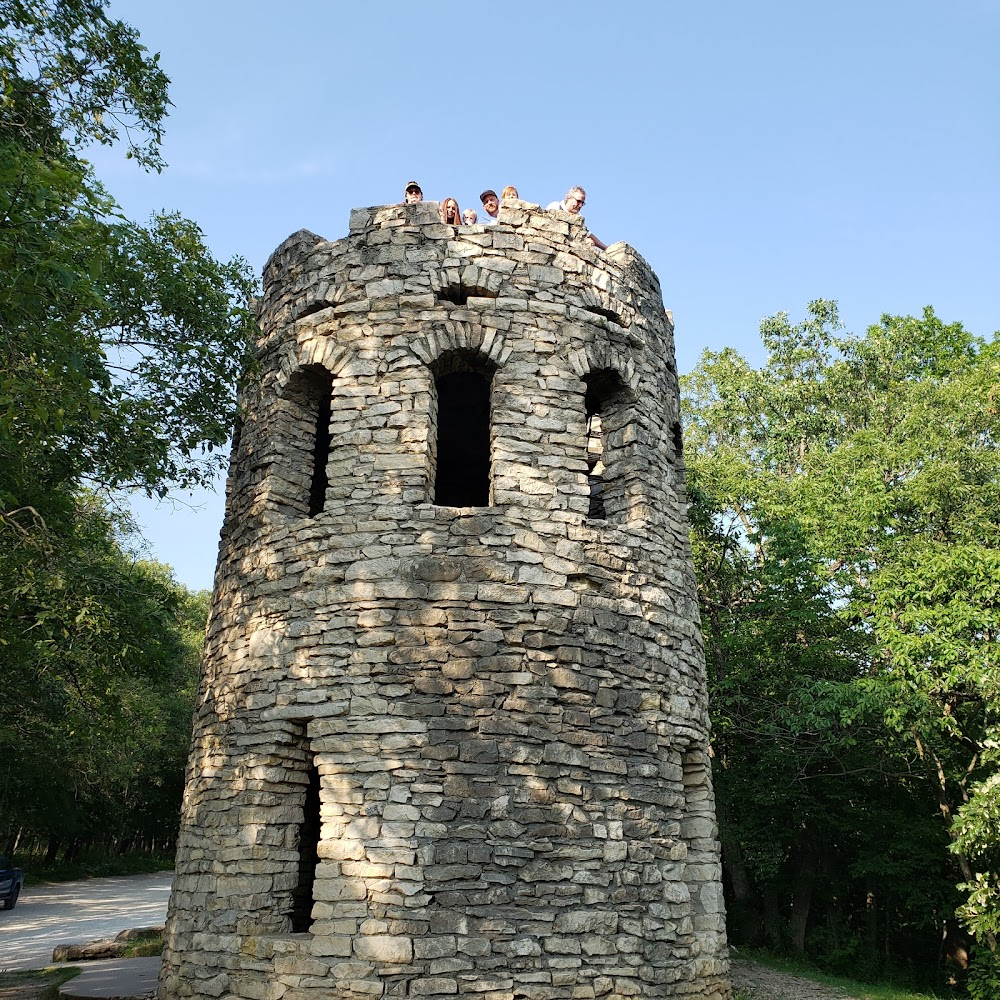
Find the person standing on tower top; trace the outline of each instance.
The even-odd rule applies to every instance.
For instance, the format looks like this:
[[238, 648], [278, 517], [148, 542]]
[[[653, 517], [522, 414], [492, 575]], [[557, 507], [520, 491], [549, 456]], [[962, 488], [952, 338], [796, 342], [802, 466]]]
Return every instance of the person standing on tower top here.
[[500, 202], [495, 190], [487, 189], [480, 194], [481, 201], [487, 216], [483, 221], [486, 225], [496, 224]]
[[462, 224], [462, 214], [457, 202], [454, 198], [448, 197], [443, 200], [440, 204], [440, 216], [442, 223], [457, 226]]
[[[582, 187], [574, 186], [567, 193], [563, 201], [554, 201], [547, 206], [546, 210], [550, 211], [555, 210], [563, 211], [577, 216], [586, 203], [586, 192]], [[605, 250], [607, 245], [588, 230], [586, 235], [588, 240], [599, 250]]]
[[422, 190], [416, 181], [409, 181], [404, 190], [404, 204], [413, 204], [422, 202], [423, 198]]

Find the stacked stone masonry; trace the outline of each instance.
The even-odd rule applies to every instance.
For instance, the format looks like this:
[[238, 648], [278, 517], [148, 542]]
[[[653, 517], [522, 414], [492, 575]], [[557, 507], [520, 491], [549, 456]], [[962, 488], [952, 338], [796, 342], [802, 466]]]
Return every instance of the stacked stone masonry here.
[[[654, 273], [631, 247], [618, 243], [601, 255], [588, 244], [581, 219], [516, 200], [504, 204], [496, 226], [444, 227], [434, 203], [355, 210], [347, 237], [332, 243], [303, 230], [284, 241], [267, 264], [260, 310], [260, 380], [241, 401], [188, 776], [159, 997], [273, 999], [472, 996], [486, 1000], [646, 997], [729, 998], [723, 905], [708, 752], [706, 686], [687, 529], [673, 334]], [[484, 493], [476, 506], [436, 504], [478, 476]], [[486, 440], [481, 472], [469, 429], [481, 418]], [[448, 377], [466, 378], [450, 403]], [[454, 485], [437, 477], [450, 460]]]

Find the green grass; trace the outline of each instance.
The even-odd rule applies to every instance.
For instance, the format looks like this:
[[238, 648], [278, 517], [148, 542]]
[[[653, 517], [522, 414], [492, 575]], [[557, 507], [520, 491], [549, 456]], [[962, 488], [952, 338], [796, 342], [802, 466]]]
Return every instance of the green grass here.
[[129, 958], [150, 957], [161, 956], [164, 945], [162, 931], [153, 933], [136, 938], [128, 942], [122, 957]]
[[[803, 961], [781, 958], [765, 953], [742, 950], [734, 957], [803, 978], [820, 984], [838, 988], [857, 1000], [944, 1000], [950, 994], [931, 992], [922, 992], [888, 983], [877, 984], [861, 983], [844, 977], [828, 974], [815, 969]], [[734, 992], [734, 1000], [756, 1000], [743, 990]]]
[[0, 988], [25, 984], [36, 986], [40, 991], [38, 1000], [60, 1000], [59, 987], [64, 983], [74, 978], [80, 974], [80, 969], [75, 967], [49, 967], [44, 970], [0, 973]]
[[828, 985], [838, 986], [851, 996], [863, 1000], [939, 1000], [939, 995], [935, 993], [921, 992], [915, 992], [907, 988], [897, 987], [890, 985], [877, 985], [859, 984], [840, 977], [829, 976], [819, 980]]

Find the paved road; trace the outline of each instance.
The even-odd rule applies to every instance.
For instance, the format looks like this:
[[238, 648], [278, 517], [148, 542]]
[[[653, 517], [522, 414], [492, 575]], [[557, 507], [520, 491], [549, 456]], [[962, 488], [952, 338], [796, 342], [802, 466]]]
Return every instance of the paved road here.
[[127, 928], [162, 925], [165, 919], [172, 873], [95, 879], [41, 886], [26, 885], [15, 908], [10, 911], [0, 910], [0, 970], [41, 969], [51, 963], [52, 950], [57, 944], [80, 943], [110, 937]]

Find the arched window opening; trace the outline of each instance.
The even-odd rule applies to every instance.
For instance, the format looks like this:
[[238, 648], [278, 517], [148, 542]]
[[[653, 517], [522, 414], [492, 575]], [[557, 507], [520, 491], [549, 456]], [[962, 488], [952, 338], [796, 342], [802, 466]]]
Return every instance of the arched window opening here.
[[436, 464], [434, 475], [434, 501], [435, 505], [456, 507], [485, 506], [490, 505], [491, 467], [491, 382], [495, 368], [489, 360], [467, 351], [454, 351], [443, 355], [434, 366], [437, 405]]
[[625, 495], [620, 448], [628, 418], [628, 391], [620, 375], [610, 368], [588, 373], [583, 379], [586, 385], [585, 404], [587, 428], [586, 455], [588, 471], [589, 501], [588, 517], [599, 520], [618, 519], [625, 513]]
[[320, 809], [320, 777], [311, 752], [307, 751], [306, 784], [302, 793], [303, 819], [298, 828], [298, 879], [292, 894], [292, 907], [290, 915], [292, 933], [303, 933], [309, 931], [313, 922], [312, 913], [314, 900], [313, 893], [321, 828]]
[[301, 490], [308, 481], [308, 494], [299, 498], [291, 495], [287, 497], [290, 507], [312, 517], [324, 510], [328, 483], [327, 467], [331, 443], [330, 426], [333, 377], [323, 365], [310, 365], [301, 369], [290, 378], [284, 396], [284, 411], [281, 431], [285, 446], [285, 462], [294, 463], [295, 468], [288, 468], [286, 477], [289, 492]]

